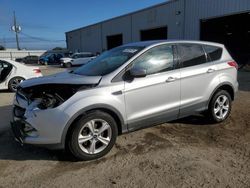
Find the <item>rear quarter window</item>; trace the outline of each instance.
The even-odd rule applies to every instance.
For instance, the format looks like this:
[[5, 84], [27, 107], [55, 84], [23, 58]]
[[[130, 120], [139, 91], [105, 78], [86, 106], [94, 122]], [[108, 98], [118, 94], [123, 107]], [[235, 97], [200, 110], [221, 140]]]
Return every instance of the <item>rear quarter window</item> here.
[[208, 56], [208, 60], [211, 61], [215, 61], [221, 59], [222, 53], [222, 48], [214, 46], [206, 45], [202, 46], [204, 47], [204, 49]]

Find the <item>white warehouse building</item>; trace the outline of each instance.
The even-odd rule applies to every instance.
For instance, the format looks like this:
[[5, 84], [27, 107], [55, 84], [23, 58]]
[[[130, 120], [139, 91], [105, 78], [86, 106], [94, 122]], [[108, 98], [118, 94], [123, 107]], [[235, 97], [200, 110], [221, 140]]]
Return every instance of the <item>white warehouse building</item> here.
[[250, 0], [171, 0], [160, 4], [134, 12], [74, 30], [66, 32], [66, 37], [67, 47], [71, 52], [86, 51], [94, 53], [101, 52], [126, 43], [148, 40], [169, 39], [180, 39], [201, 40], [219, 42], [225, 44], [236, 60], [245, 61], [250, 55]]

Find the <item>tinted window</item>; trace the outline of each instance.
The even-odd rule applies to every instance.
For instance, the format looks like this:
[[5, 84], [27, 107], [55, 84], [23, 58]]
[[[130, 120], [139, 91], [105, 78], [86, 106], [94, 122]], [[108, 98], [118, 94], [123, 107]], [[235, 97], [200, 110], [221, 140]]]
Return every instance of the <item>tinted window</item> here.
[[0, 61], [0, 68], [11, 70], [13, 66], [9, 63], [4, 61]]
[[206, 50], [207, 56], [208, 54], [209, 61], [215, 61], [220, 59], [222, 54], [222, 48], [213, 46], [205, 45], [204, 47], [203, 45], [205, 52]]
[[73, 73], [81, 75], [92, 76], [102, 76], [111, 73], [130, 59], [143, 49], [145, 47], [133, 46], [121, 46], [108, 51], [103, 53], [96, 58], [91, 61], [87, 64], [79, 68], [72, 72]]
[[74, 59], [80, 58], [78, 56], [80, 55], [76, 54], [75, 54], [71, 57]]
[[93, 56], [90, 54], [80, 54], [80, 58], [84, 58], [91, 57]]
[[149, 50], [135, 60], [133, 64], [133, 67], [141, 69], [145, 69], [147, 72], [147, 74], [153, 74], [166, 71], [171, 70], [174, 68], [173, 54], [172, 47], [171, 45], [160, 45], [162, 46], [155, 47]]
[[182, 44], [178, 45], [178, 51], [180, 58], [181, 64], [182, 62], [182, 67], [188, 67], [202, 64], [207, 62], [206, 58], [205, 53], [201, 45], [195, 44]]

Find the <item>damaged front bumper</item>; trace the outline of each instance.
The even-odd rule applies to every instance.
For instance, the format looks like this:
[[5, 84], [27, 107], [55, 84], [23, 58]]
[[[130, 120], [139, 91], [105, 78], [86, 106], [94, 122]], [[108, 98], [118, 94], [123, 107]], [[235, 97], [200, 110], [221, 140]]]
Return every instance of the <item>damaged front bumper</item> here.
[[26, 144], [30, 144], [45, 147], [52, 149], [64, 149], [64, 143], [62, 143], [61, 136], [64, 129], [65, 122], [69, 121], [67, 120], [68, 116], [61, 111], [62, 110], [57, 108], [53, 109], [41, 110], [34, 107], [36, 104], [29, 104], [22, 96], [16, 95], [13, 102], [13, 118], [11, 124], [12, 131], [14, 135], [16, 141], [17, 141], [22, 145]]
[[23, 130], [22, 132], [23, 127], [23, 123], [20, 121], [14, 121], [10, 123], [12, 124], [11, 125], [12, 131], [14, 135], [16, 141], [20, 143], [22, 146], [23, 144], [23, 140], [25, 136], [24, 135]]

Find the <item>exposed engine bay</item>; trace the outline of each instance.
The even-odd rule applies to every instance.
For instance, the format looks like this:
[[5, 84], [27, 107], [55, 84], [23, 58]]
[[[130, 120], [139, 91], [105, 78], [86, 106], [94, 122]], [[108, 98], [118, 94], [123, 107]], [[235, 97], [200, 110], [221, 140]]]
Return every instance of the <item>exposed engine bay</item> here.
[[42, 85], [38, 85], [25, 88], [19, 87], [16, 95], [27, 101], [28, 105], [36, 106], [37, 108], [41, 109], [41, 110], [50, 108], [54, 108], [60, 105], [67, 100], [77, 92], [77, 91], [86, 89], [91, 88], [96, 86], [96, 84], [83, 85], [67, 84], [44, 84]]

